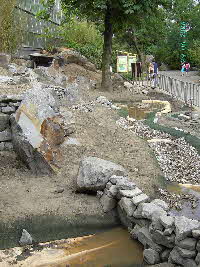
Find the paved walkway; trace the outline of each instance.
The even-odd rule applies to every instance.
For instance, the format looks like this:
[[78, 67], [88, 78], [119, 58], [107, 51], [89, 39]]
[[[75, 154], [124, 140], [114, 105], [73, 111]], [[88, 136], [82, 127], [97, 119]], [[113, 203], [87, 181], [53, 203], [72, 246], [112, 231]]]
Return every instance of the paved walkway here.
[[190, 71], [188, 74], [188, 76], [184, 75], [186, 76], [181, 76], [181, 72], [177, 70], [173, 70], [175, 71], [160, 71], [160, 75], [161, 74], [172, 77], [173, 78], [175, 78], [182, 81], [196, 83], [200, 84], [200, 72], [196, 71]]

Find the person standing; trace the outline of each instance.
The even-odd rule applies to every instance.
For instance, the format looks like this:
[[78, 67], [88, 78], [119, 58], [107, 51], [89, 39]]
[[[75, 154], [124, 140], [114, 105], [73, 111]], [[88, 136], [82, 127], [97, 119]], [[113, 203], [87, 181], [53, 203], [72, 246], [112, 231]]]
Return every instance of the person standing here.
[[184, 76], [186, 69], [186, 63], [183, 63], [181, 67], [181, 76]]
[[187, 76], [190, 70], [190, 63], [188, 61], [185, 65], [186, 75]]
[[153, 62], [152, 61], [154, 70], [153, 77], [153, 88], [157, 88], [156, 87], [158, 83], [158, 64], [154, 59]]

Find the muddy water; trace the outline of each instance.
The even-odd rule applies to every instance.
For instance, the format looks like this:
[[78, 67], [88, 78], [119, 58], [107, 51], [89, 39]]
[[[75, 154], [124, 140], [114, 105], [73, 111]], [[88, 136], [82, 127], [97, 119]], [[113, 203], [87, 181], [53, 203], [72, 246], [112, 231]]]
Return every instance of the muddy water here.
[[129, 117], [139, 120], [143, 120], [147, 118], [148, 114], [155, 111], [156, 112], [162, 110], [163, 106], [162, 104], [156, 103], [149, 104], [141, 103], [129, 103], [125, 104], [118, 104], [118, 106], [129, 111], [128, 112]]
[[137, 242], [131, 239], [126, 229], [120, 228], [115, 228], [106, 232], [83, 238], [81, 241], [76, 242], [69, 245], [67, 242], [57, 246], [54, 250], [48, 250], [39, 257], [39, 263], [38, 260], [38, 255], [28, 258], [25, 262], [25, 264], [29, 264], [29, 266], [35, 266], [56, 267], [64, 267], [68, 266], [73, 267], [79, 266], [92, 267], [104, 267], [108, 266], [113, 267], [144, 266], [142, 265], [143, 259], [142, 255], [143, 247]]
[[[180, 194], [190, 194], [195, 196], [200, 199], [200, 185], [196, 185], [182, 184], [171, 183], [166, 186], [168, 191], [171, 193], [182, 195]], [[182, 211], [181, 209], [180, 211], [178, 210], [172, 209], [170, 213], [173, 215], [185, 216], [192, 219], [200, 220], [200, 204], [198, 200], [198, 206], [194, 209], [191, 208], [191, 204], [189, 201], [185, 201], [183, 205]]]
[[149, 108], [140, 108], [136, 106], [129, 106], [128, 109], [129, 117], [134, 118], [138, 120], [142, 120], [146, 119], [148, 115], [151, 111], [150, 112]]

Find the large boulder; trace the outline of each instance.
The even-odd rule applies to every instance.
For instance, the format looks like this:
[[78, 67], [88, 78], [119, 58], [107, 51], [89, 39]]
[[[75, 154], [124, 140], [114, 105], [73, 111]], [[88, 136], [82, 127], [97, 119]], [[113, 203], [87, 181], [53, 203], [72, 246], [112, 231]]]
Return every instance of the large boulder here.
[[63, 143], [65, 134], [62, 125], [62, 119], [60, 114], [58, 113], [59, 109], [57, 100], [51, 87], [39, 84], [36, 84], [34, 88], [25, 93], [24, 98], [19, 108], [11, 120], [13, 146], [15, 151], [21, 159], [31, 170], [34, 174], [39, 175], [47, 174], [51, 175], [59, 169], [62, 158], [59, 145]]
[[96, 192], [99, 190], [103, 190], [106, 186], [109, 180], [112, 175], [126, 176], [126, 171], [122, 166], [109, 161], [104, 160], [96, 157], [88, 157], [84, 159], [81, 162], [77, 179], [77, 191], [81, 192], [88, 191]]

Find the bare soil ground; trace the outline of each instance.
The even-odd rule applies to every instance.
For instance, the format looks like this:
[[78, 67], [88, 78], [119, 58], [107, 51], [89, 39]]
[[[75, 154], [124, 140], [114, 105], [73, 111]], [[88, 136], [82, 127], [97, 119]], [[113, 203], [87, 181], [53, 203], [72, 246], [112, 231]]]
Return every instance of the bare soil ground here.
[[[17, 239], [21, 233], [21, 229], [25, 228], [35, 235], [37, 241], [44, 241], [81, 235], [90, 233], [110, 227], [116, 224], [116, 220], [111, 216], [103, 213], [98, 200], [95, 196], [76, 193], [76, 179], [81, 159], [86, 156], [94, 156], [120, 164], [128, 170], [129, 177], [145, 192], [153, 196], [154, 192], [154, 184], [156, 184], [160, 171], [154, 157], [145, 141], [126, 131], [120, 128], [116, 124], [116, 120], [120, 118], [116, 111], [97, 105], [92, 112], [73, 111], [76, 123], [76, 131], [71, 137], [77, 138], [80, 143], [80, 146], [72, 145], [67, 145], [63, 146], [64, 155], [63, 166], [60, 172], [57, 176], [49, 177], [36, 177], [20, 162], [14, 152], [0, 152], [0, 159], [1, 184], [0, 205], [1, 220], [0, 225], [0, 233], [1, 247], [4, 247], [16, 245]], [[128, 101], [135, 99], [133, 95], [130, 99], [129, 93], [103, 93], [95, 90], [95, 91], [84, 93], [84, 98], [86, 102], [93, 100], [99, 95], [104, 95], [109, 99]], [[65, 190], [61, 193], [56, 193], [60, 189]], [[137, 100], [144, 96], [137, 96]], [[52, 224], [55, 226], [52, 231]]]

